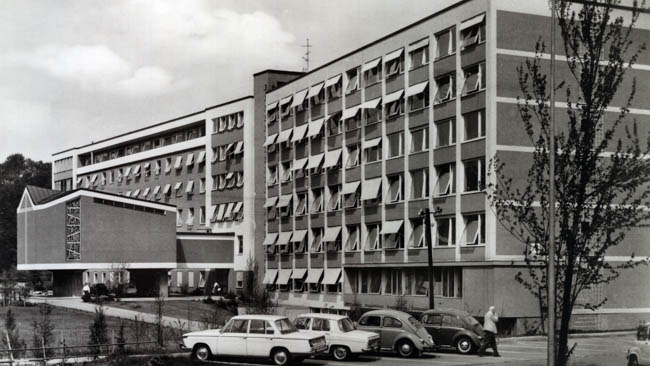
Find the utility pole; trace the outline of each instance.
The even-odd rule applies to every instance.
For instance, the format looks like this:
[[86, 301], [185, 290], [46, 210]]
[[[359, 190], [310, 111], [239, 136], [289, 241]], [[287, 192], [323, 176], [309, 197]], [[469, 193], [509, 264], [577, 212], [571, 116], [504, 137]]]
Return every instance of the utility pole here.
[[[420, 210], [420, 216], [423, 217], [424, 221], [425, 239], [427, 247], [428, 257], [428, 283], [429, 305], [429, 309], [435, 309], [434, 298], [434, 276], [433, 265], [431, 226], [431, 222], [430, 217], [431, 213], [428, 207]], [[436, 207], [435, 213], [439, 213], [440, 209]]]
[[549, 171], [549, 234], [547, 267], [547, 287], [548, 291], [547, 298], [548, 329], [547, 340], [547, 366], [554, 366], [556, 357], [555, 344], [555, 303], [556, 299], [555, 266], [555, 39], [556, 13], [555, 0], [550, 0], [551, 10], [551, 31], [550, 50], [551, 54], [550, 67], [551, 77], [550, 100], [550, 112]]
[[309, 38], [306, 39], [306, 44], [300, 46], [304, 48], [305, 48], [305, 53], [303, 57], [302, 57], [305, 62], [305, 66], [304, 66], [302, 71], [304, 72], [308, 72], [309, 70], [310, 57], [311, 51], [310, 51], [312, 46], [309, 42]]

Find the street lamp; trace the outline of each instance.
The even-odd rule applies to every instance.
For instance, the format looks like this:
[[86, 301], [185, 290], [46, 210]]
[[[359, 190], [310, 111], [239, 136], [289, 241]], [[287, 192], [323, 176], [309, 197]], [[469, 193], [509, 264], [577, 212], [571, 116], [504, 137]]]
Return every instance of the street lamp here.
[[555, 140], [555, 38], [556, 8], [555, 0], [550, 0], [549, 3], [551, 10], [550, 71], [551, 75], [550, 92], [550, 121], [549, 128], [550, 132], [549, 145], [549, 231], [548, 252], [547, 275], [547, 288], [548, 292], [547, 297], [548, 328], [547, 341], [547, 366], [555, 366], [555, 300], [556, 296], [555, 269]]
[[424, 218], [425, 241], [426, 241], [428, 256], [428, 279], [429, 309], [435, 309], [434, 300], [434, 280], [433, 263], [431, 231], [431, 223], [430, 216], [431, 214], [436, 215], [443, 211], [440, 207], [436, 207], [432, 214], [428, 207], [422, 209], [419, 214], [420, 216]]

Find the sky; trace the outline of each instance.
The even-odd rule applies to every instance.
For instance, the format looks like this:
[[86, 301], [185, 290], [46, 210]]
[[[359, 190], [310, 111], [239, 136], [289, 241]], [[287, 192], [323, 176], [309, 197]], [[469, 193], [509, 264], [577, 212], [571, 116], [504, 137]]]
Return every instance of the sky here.
[[269, 0], [169, 1], [165, 0], [101, 1], [63, 0], [55, 1], [5, 0], [0, 15], [0, 133], [0, 161], [16, 152], [34, 160], [51, 161], [51, 154], [190, 113], [252, 93], [253, 73], [267, 69], [301, 70], [304, 66], [302, 45], [308, 37], [312, 45], [310, 65], [314, 68], [445, 7], [458, 0]]

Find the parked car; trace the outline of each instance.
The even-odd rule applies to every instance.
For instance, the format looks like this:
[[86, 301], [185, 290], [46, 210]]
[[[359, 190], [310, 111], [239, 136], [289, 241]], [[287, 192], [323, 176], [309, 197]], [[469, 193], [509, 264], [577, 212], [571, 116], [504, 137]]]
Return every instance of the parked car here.
[[650, 322], [638, 327], [635, 341], [633, 346], [628, 349], [626, 357], [628, 361], [628, 366], [646, 365], [650, 365]]
[[205, 361], [213, 357], [229, 356], [234, 357], [269, 358], [277, 365], [286, 365], [292, 362], [300, 362], [310, 356], [327, 351], [328, 347], [324, 336], [299, 332], [289, 319], [283, 316], [265, 315], [243, 315], [233, 317], [221, 330], [209, 330], [187, 333], [183, 335], [181, 350], [192, 350], [192, 357]]
[[137, 294], [137, 287], [133, 284], [129, 284], [125, 286], [124, 291], [124, 296], [136, 296]]
[[365, 331], [355, 329], [354, 324], [350, 318], [342, 315], [314, 313], [300, 315], [294, 320], [294, 324], [299, 330], [325, 336], [328, 346], [328, 351], [336, 361], [345, 361], [353, 355], [369, 352], [377, 352], [380, 348], [380, 337], [376, 333]]
[[90, 286], [90, 293], [82, 295], [82, 302], [95, 302], [112, 301], [115, 297], [114, 293], [109, 290], [105, 284], [101, 283], [97, 283]]
[[454, 309], [436, 309], [424, 312], [421, 317], [421, 321], [437, 346], [447, 348], [455, 348], [459, 353], [468, 354], [476, 351], [481, 346], [483, 335], [483, 329], [479, 322], [467, 312]]
[[432, 338], [427, 332], [423, 325], [414, 317], [404, 312], [388, 309], [371, 311], [364, 314], [359, 321], [357, 329], [371, 331], [379, 334], [381, 342], [381, 350], [390, 351], [397, 351], [401, 357], [415, 357], [420, 355], [424, 351], [432, 351], [436, 349], [435, 345]]

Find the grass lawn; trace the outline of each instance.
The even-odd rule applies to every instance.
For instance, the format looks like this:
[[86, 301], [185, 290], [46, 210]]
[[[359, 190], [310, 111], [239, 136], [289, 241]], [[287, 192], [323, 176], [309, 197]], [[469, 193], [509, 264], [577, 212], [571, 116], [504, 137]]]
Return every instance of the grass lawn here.
[[[176, 300], [165, 302], [163, 314], [170, 317], [193, 321], [201, 321], [206, 313], [213, 313], [216, 309], [225, 320], [233, 315], [225, 309], [218, 308], [215, 304], [206, 304], [201, 301], [195, 300]], [[151, 301], [139, 301], [135, 302], [118, 302], [106, 303], [107, 306], [148, 313], [155, 314], [155, 302]]]

